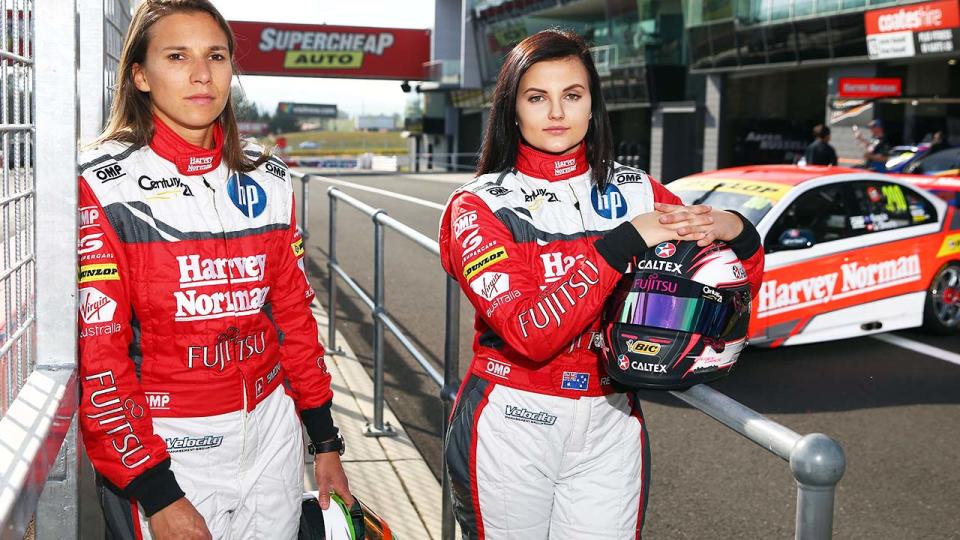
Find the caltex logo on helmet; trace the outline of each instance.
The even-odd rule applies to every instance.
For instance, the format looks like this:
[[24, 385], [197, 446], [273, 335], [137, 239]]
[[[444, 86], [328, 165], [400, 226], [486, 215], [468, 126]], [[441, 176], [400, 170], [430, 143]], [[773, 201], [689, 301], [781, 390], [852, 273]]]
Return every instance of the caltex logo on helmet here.
[[676, 250], [676, 246], [669, 242], [664, 242], [656, 246], [655, 253], [658, 257], [663, 258], [667, 258], [671, 257], [675, 254]]
[[628, 359], [625, 355], [619, 355], [618, 360], [618, 366], [621, 370], [625, 370], [624, 371], [628, 369], [630, 365], [630, 363]]

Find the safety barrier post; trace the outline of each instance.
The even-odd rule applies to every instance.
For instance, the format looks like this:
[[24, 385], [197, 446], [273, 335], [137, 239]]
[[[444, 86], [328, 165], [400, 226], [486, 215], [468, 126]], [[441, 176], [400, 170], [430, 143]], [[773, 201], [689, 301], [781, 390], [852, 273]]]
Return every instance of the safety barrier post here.
[[[459, 282], [448, 276], [446, 286], [446, 305], [444, 355], [444, 383], [441, 392], [444, 413], [441, 433], [444, 437], [448, 429], [454, 403], [459, 386], [459, 334], [460, 292]], [[444, 461], [442, 468], [441, 494], [443, 498], [441, 508], [441, 540], [454, 540], [456, 526], [453, 511], [452, 491], [450, 483], [449, 472]]]
[[832, 538], [832, 530], [835, 489], [845, 470], [845, 456], [839, 444], [825, 434], [813, 433], [802, 437], [791, 451], [789, 462], [798, 486], [796, 524], [796, 540], [826, 540]]
[[[66, 383], [62, 402], [44, 412], [53, 412], [48, 436], [31, 442], [42, 444], [48, 458], [56, 457], [48, 469], [40, 467], [33, 470], [40, 477], [31, 479], [27, 484], [46, 481], [36, 507], [36, 538], [80, 538], [77, 427], [75, 416], [77, 405], [76, 379], [77, 323], [76, 262], [77, 228], [77, 139], [79, 112], [77, 82], [78, 11], [76, 1], [51, 2], [42, 1], [14, 3], [12, 11], [13, 44], [29, 42], [31, 32], [36, 32], [35, 64], [22, 63], [12, 76], [23, 95], [13, 98], [14, 120], [28, 124], [36, 112], [36, 198], [33, 202], [34, 223], [21, 224], [34, 229], [36, 245], [35, 277], [36, 289], [36, 368], [29, 380], [41, 378], [48, 383], [58, 379]], [[31, 158], [28, 154], [17, 164], [17, 143], [5, 158], [22, 169], [15, 175], [28, 174]], [[33, 395], [50, 400], [55, 394], [56, 385], [50, 383], [47, 395]], [[21, 85], [29, 72], [33, 74], [33, 89]], [[23, 18], [23, 31], [19, 30], [18, 16]], [[25, 45], [24, 53], [29, 55], [30, 47]]]
[[328, 338], [326, 346], [326, 354], [335, 354], [339, 351], [336, 344], [336, 281], [335, 269], [337, 264], [336, 249], [336, 218], [337, 202], [336, 198], [330, 195], [331, 191], [337, 188], [333, 186], [328, 188], [329, 212], [329, 224], [328, 231], [329, 235], [327, 268], [328, 272]]
[[371, 437], [393, 436], [397, 434], [393, 427], [383, 419], [384, 401], [384, 371], [383, 348], [384, 326], [383, 318], [384, 310], [384, 235], [383, 226], [378, 219], [380, 215], [386, 212], [379, 208], [371, 217], [374, 223], [374, 242], [375, 246], [374, 263], [375, 268], [374, 281], [374, 307], [373, 311], [374, 333], [374, 395], [373, 399], [374, 411], [373, 425], [368, 424], [364, 435]]
[[304, 175], [301, 179], [301, 214], [300, 226], [302, 233], [301, 233], [304, 240], [309, 240], [309, 230], [308, 226], [309, 222], [309, 175]]

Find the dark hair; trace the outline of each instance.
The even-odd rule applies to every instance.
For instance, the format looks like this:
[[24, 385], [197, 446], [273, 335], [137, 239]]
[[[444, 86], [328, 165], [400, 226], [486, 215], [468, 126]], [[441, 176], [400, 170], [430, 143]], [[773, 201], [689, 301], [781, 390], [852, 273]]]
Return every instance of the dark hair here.
[[481, 148], [481, 154], [476, 174], [480, 175], [505, 170], [514, 167], [520, 142], [520, 134], [516, 124], [516, 99], [521, 78], [532, 65], [542, 61], [576, 57], [582, 62], [588, 73], [592, 107], [592, 116], [585, 138], [588, 161], [592, 169], [592, 180], [602, 191], [610, 175], [614, 153], [612, 132], [603, 99], [599, 76], [595, 67], [589, 48], [583, 39], [574, 33], [555, 29], [548, 29], [529, 36], [518, 44], [509, 52], [501, 69], [493, 96], [492, 108]]
[[819, 138], [821, 139], [830, 136], [831, 132], [830, 128], [822, 124], [819, 124], [813, 127], [813, 134], [815, 138]]
[[[209, 14], [225, 34], [234, 74], [239, 73], [234, 60], [235, 48], [235, 38], [228, 23], [209, 0], [146, 0], [136, 9], [125, 38], [117, 71], [117, 81], [114, 91], [114, 97], [107, 126], [101, 136], [90, 146], [109, 141], [116, 141], [144, 147], [153, 139], [154, 129], [150, 95], [136, 88], [133, 77], [133, 64], [141, 64], [145, 61], [150, 39], [150, 29], [157, 21], [171, 14], [196, 12]], [[227, 101], [223, 110], [217, 119], [223, 130], [224, 139], [222, 152], [224, 161], [231, 170], [242, 172], [253, 170], [268, 159], [270, 154], [265, 151], [257, 160], [252, 160], [244, 154], [231, 96]]]

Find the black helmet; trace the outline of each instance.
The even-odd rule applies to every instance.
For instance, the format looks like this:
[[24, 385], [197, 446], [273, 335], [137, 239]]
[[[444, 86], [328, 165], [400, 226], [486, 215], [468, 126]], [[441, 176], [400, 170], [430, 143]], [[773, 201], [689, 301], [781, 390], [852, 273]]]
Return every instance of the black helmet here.
[[625, 275], [609, 298], [604, 311], [602, 331], [604, 339], [603, 356], [607, 373], [616, 381], [633, 388], [670, 389], [683, 388], [717, 379], [731, 372], [745, 344], [750, 314], [751, 296], [746, 272], [735, 254], [723, 242], [701, 247], [691, 241], [661, 243], [636, 262], [634, 272]]
[[301, 518], [297, 540], [394, 540], [395, 538], [390, 528], [383, 519], [357, 498], [352, 506], [348, 508], [344, 502], [338, 495], [332, 493], [328, 510], [321, 510], [318, 500], [318, 492], [311, 491], [303, 493]]

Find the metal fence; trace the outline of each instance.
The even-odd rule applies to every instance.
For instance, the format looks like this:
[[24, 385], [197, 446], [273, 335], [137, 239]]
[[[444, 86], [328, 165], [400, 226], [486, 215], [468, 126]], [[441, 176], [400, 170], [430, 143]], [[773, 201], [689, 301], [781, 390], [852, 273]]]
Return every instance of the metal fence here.
[[[446, 433], [447, 423], [459, 383], [459, 316], [460, 294], [458, 282], [448, 276], [446, 281], [444, 363], [442, 376], [395, 323], [384, 306], [384, 228], [388, 227], [432, 254], [439, 256], [439, 243], [387, 215], [384, 210], [374, 208], [334, 187], [327, 189], [329, 203], [328, 312], [329, 321], [327, 345], [329, 351], [336, 351], [336, 326], [337, 278], [342, 279], [370, 309], [375, 327], [373, 342], [374, 358], [374, 420], [367, 430], [367, 436], [389, 435], [393, 431], [383, 421], [384, 394], [383, 331], [389, 329], [438, 386], [444, 406], [444, 424], [441, 433]], [[769, 452], [787, 461], [797, 484], [795, 536], [798, 540], [824, 540], [832, 538], [833, 512], [835, 489], [845, 471], [845, 455], [839, 444], [826, 435], [815, 433], [802, 436], [705, 385], [697, 385], [687, 390], [669, 392], [674, 396], [710, 416]], [[337, 202], [343, 202], [370, 217], [374, 223], [374, 294], [372, 299], [343, 269], [337, 260]], [[453, 540], [455, 528], [448, 473], [444, 466], [442, 481], [443, 498], [441, 519], [443, 540]], [[292, 174], [301, 181], [301, 227], [306, 231], [309, 224], [308, 202], [310, 175]]]
[[79, 131], [92, 138], [100, 129], [110, 98], [122, 37], [130, 21], [131, 0], [4, 0], [0, 5], [0, 82], [0, 171], [3, 177], [0, 192], [0, 259], [0, 483], [0, 538], [20, 538], [36, 514], [35, 538], [80, 538], [77, 447], [75, 415], [78, 402], [76, 354], [77, 329], [76, 266], [77, 225], [76, 156]]
[[4, 416], [33, 369], [36, 357], [35, 275], [34, 229], [35, 187], [33, 153], [34, 146], [33, 83], [34, 66], [32, 2], [14, 3], [11, 9], [3, 9], [0, 31], [0, 156], [2, 171], [2, 189], [0, 193], [0, 217], [2, 270], [0, 274], [0, 399], [0, 416]]

